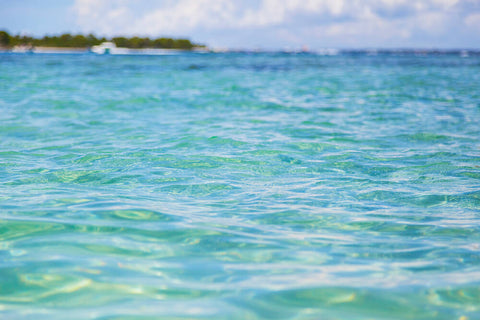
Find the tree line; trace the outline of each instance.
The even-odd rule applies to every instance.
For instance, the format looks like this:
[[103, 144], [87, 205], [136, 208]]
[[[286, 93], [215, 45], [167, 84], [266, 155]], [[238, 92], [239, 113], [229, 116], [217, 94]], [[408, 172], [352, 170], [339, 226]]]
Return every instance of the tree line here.
[[78, 34], [74, 35], [67, 33], [55, 36], [45, 36], [41, 38], [37, 38], [23, 35], [11, 35], [5, 31], [0, 31], [0, 47], [13, 47], [19, 45], [23, 45], [45, 47], [85, 48], [100, 44], [106, 41], [112, 41], [117, 47], [134, 48], [134, 49], [149, 48], [177, 49], [190, 50], [196, 47], [205, 47], [202, 45], [194, 44], [188, 39], [158, 38], [151, 39], [147, 37], [116, 37], [109, 39], [104, 37], [98, 38], [92, 34], [84, 35]]

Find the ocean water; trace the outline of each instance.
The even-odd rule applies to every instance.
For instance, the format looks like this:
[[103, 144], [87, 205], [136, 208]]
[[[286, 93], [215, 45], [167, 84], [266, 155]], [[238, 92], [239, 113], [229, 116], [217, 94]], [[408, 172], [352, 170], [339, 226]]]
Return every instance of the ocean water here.
[[169, 56], [123, 56], [15, 54], [0, 54], [0, 319], [350, 319], [480, 319], [480, 57], [449, 54], [345, 54], [326, 56], [309, 54], [227, 53], [223, 54], [184, 54]]

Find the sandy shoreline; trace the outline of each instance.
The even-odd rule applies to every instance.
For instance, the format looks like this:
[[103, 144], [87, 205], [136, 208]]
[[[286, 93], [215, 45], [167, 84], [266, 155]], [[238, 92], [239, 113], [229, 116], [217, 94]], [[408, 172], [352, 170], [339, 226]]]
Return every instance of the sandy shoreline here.
[[34, 47], [33, 50], [35, 52], [53, 52], [51, 51], [58, 52], [88, 52], [89, 50], [89, 48], [74, 47], [69, 48], [65, 47]]
[[[12, 48], [0, 47], [0, 52], [25, 53], [83, 53], [94, 52], [92, 48], [74, 47], [49, 47], [37, 46], [33, 47], [29, 46], [17, 46]], [[113, 54], [127, 55], [131, 54], [164, 55], [175, 54], [183, 52], [207, 52], [208, 50], [201, 49], [185, 50], [177, 49], [143, 48], [142, 49], [124, 48], [116, 47], [108, 53]]]

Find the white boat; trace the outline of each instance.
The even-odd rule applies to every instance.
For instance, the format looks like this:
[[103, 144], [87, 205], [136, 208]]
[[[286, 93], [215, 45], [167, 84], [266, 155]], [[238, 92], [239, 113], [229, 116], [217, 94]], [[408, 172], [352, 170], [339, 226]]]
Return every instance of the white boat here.
[[114, 42], [104, 42], [99, 45], [93, 46], [91, 49], [92, 52], [99, 54], [116, 54], [117, 48]]

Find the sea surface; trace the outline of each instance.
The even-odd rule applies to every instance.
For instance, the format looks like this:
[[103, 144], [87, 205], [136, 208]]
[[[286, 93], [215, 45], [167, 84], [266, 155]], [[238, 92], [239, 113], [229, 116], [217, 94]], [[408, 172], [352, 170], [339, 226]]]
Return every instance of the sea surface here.
[[190, 53], [167, 56], [99, 56], [92, 54], [0, 54], [0, 319], [32, 319], [312, 319], [422, 319], [469, 320], [480, 319], [480, 55], [391, 53], [343, 53], [333, 56], [275, 53]]

